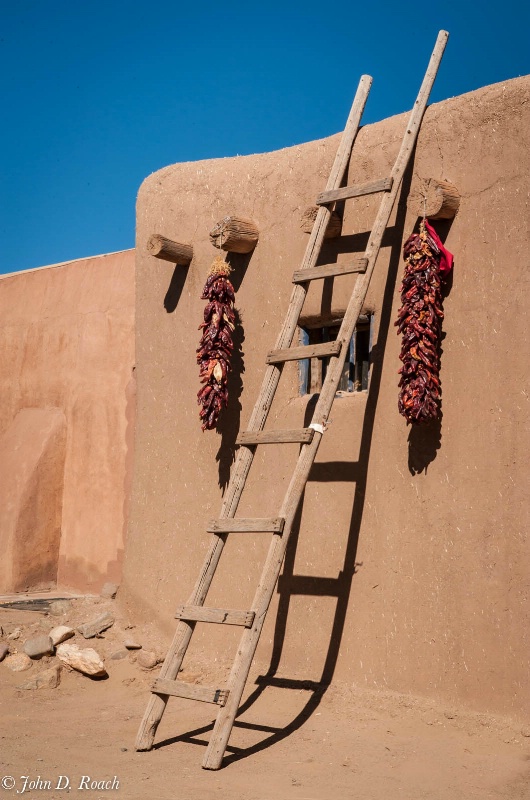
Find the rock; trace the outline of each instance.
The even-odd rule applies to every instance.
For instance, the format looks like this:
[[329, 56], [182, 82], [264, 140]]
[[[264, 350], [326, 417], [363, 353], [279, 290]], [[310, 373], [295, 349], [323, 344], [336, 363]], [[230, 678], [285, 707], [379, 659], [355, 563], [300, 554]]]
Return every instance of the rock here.
[[75, 634], [75, 630], [67, 626], [56, 626], [48, 633], [51, 639], [54, 646], [55, 646], [74, 636]]
[[61, 665], [56, 665], [39, 673], [34, 679], [30, 680], [25, 683], [18, 686], [17, 688], [26, 690], [45, 689], [54, 689], [59, 685], [60, 679]]
[[115, 621], [114, 617], [108, 612], [106, 612], [91, 622], [80, 625], [77, 629], [83, 636], [85, 638], [92, 638], [113, 625]]
[[27, 640], [24, 645], [24, 652], [32, 658], [39, 658], [45, 655], [47, 655], [53, 652], [54, 647], [52, 639], [47, 635], [41, 635]]
[[57, 600], [50, 603], [49, 609], [49, 613], [55, 616], [61, 616], [69, 612], [71, 608], [71, 602], [67, 600]]
[[138, 654], [137, 658], [137, 662], [142, 668], [147, 669], [154, 669], [161, 660], [154, 652], [150, 651], [141, 650]]
[[521, 735], [524, 737], [530, 737], [530, 724], [528, 725], [523, 725], [521, 729]]
[[8, 655], [9, 651], [9, 647], [8, 645], [4, 643], [0, 643], [0, 662]]
[[110, 658], [113, 660], [120, 660], [128, 656], [128, 651], [125, 649], [121, 650], [119, 650], [113, 653]]
[[7, 656], [4, 661], [5, 666], [9, 668], [12, 672], [19, 672], [24, 671], [30, 668], [33, 663], [28, 655], [24, 653], [16, 653]]
[[126, 639], [124, 642], [124, 647], [128, 650], [137, 650], [142, 649], [142, 645], [131, 639]]
[[118, 591], [119, 587], [118, 585], [110, 582], [106, 582], [103, 586], [100, 593], [101, 597], [109, 599], [114, 599]]
[[57, 655], [61, 661], [77, 671], [90, 676], [105, 676], [107, 673], [103, 662], [98, 653], [92, 648], [86, 648], [82, 650], [75, 644], [60, 644], [57, 648]]
[[7, 636], [8, 641], [9, 640], [15, 640], [21, 637], [22, 632], [21, 628], [17, 627], [12, 633]]

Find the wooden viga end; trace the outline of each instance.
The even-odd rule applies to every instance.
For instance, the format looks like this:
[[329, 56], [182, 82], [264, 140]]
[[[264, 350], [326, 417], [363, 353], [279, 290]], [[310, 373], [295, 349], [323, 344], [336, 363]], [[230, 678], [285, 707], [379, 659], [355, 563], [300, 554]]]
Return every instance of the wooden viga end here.
[[461, 196], [456, 186], [448, 181], [432, 178], [422, 181], [422, 185], [410, 194], [408, 204], [418, 216], [425, 216], [431, 220], [453, 219], [458, 212]]
[[237, 215], [227, 216], [218, 222], [209, 234], [210, 242], [216, 247], [225, 251], [243, 254], [247, 254], [253, 251], [257, 244], [259, 239], [259, 230], [255, 222], [249, 218]]
[[183, 266], [189, 265], [193, 257], [193, 246], [188, 243], [183, 243], [175, 241], [158, 234], [154, 234], [149, 239], [147, 243], [146, 248], [151, 255], [159, 259], [165, 260]]

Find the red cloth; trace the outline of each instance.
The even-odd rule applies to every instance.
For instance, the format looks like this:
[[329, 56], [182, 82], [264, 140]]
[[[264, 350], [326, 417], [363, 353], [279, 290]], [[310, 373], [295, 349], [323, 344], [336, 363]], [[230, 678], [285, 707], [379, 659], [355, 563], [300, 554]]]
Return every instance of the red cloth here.
[[430, 224], [427, 219], [424, 220], [427, 231], [434, 241], [440, 252], [440, 272], [442, 277], [446, 277], [451, 270], [452, 269], [454, 257], [452, 253], [445, 248], [434, 228]]

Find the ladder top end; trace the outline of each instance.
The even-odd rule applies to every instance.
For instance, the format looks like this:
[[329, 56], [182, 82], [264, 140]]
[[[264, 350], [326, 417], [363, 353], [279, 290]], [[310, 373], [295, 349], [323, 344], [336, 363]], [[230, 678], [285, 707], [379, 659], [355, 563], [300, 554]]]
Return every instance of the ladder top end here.
[[371, 88], [373, 81], [373, 77], [364, 73], [360, 78], [358, 91], [361, 89], [368, 93]]

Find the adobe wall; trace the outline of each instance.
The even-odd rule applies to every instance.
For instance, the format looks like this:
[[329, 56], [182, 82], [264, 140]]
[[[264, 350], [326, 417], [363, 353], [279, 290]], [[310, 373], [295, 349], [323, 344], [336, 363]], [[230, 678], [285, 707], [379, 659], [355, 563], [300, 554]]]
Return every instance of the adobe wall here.
[[[63, 485], [54, 489], [63, 498], [59, 521], [61, 532], [57, 576], [58, 586], [96, 593], [106, 581], [120, 581], [125, 535], [126, 505], [131, 483], [134, 415], [134, 251], [130, 250], [0, 277], [0, 436], [11, 429], [20, 412], [26, 409], [57, 409], [64, 415], [66, 430], [64, 465], [60, 477]], [[15, 557], [35, 532], [18, 530]], [[24, 564], [17, 564], [21, 576], [16, 589], [35, 588], [30, 574], [24, 582]], [[0, 586], [0, 591], [10, 591], [11, 587]]]
[[[492, 86], [430, 107], [425, 115], [413, 164], [384, 242], [366, 304], [376, 315], [370, 391], [337, 399], [303, 501], [297, 547], [290, 549], [256, 655], [261, 668], [287, 678], [335, 680], [423, 695], [487, 712], [523, 716], [528, 705], [530, 563], [525, 479], [529, 464], [527, 360], [528, 346], [528, 213], [530, 77]], [[308, 238], [300, 229], [300, 215], [324, 187], [339, 140], [337, 136], [272, 153], [174, 165], [149, 176], [140, 189], [137, 210], [137, 357], [138, 403], [135, 476], [122, 599], [161, 627], [167, 641], [174, 630], [173, 609], [189, 597], [210, 541], [204, 523], [218, 515], [238, 429], [244, 430], [261, 382], [267, 350], [272, 349], [288, 304], [292, 273], [301, 261]], [[400, 341], [392, 324], [398, 310], [402, 243], [415, 225], [418, 205], [405, 199], [428, 177], [451, 180], [463, 194], [455, 222], [440, 229], [456, 259], [452, 286], [446, 299], [442, 364], [443, 414], [442, 425], [411, 431], [396, 410]], [[207, 237], [216, 222], [235, 211], [253, 217], [262, 234], [252, 257], [234, 259], [241, 349], [231, 387], [231, 405], [217, 432], [201, 433], [196, 402], [198, 383], [195, 354], [204, 304], [199, 295], [215, 252]], [[234, 608], [249, 608], [269, 536], [241, 534], [231, 536], [206, 604]], [[294, 444], [259, 449], [238, 513], [243, 517], [276, 515], [298, 450]], [[362, 128], [350, 164], [349, 184], [388, 176], [409, 114]], [[346, 203], [342, 238], [326, 244], [320, 263], [343, 259], [364, 247], [380, 198], [368, 197]], [[296, 428], [310, 421], [309, 397], [299, 397], [297, 364], [287, 364], [273, 408], [268, 427]], [[347, 277], [312, 286], [303, 312], [328, 318], [344, 309], [354, 278]], [[189, 659], [231, 661], [239, 633], [214, 625], [195, 637]], [[196, 254], [188, 271], [149, 256], [145, 242], [153, 232], [193, 244]]]

